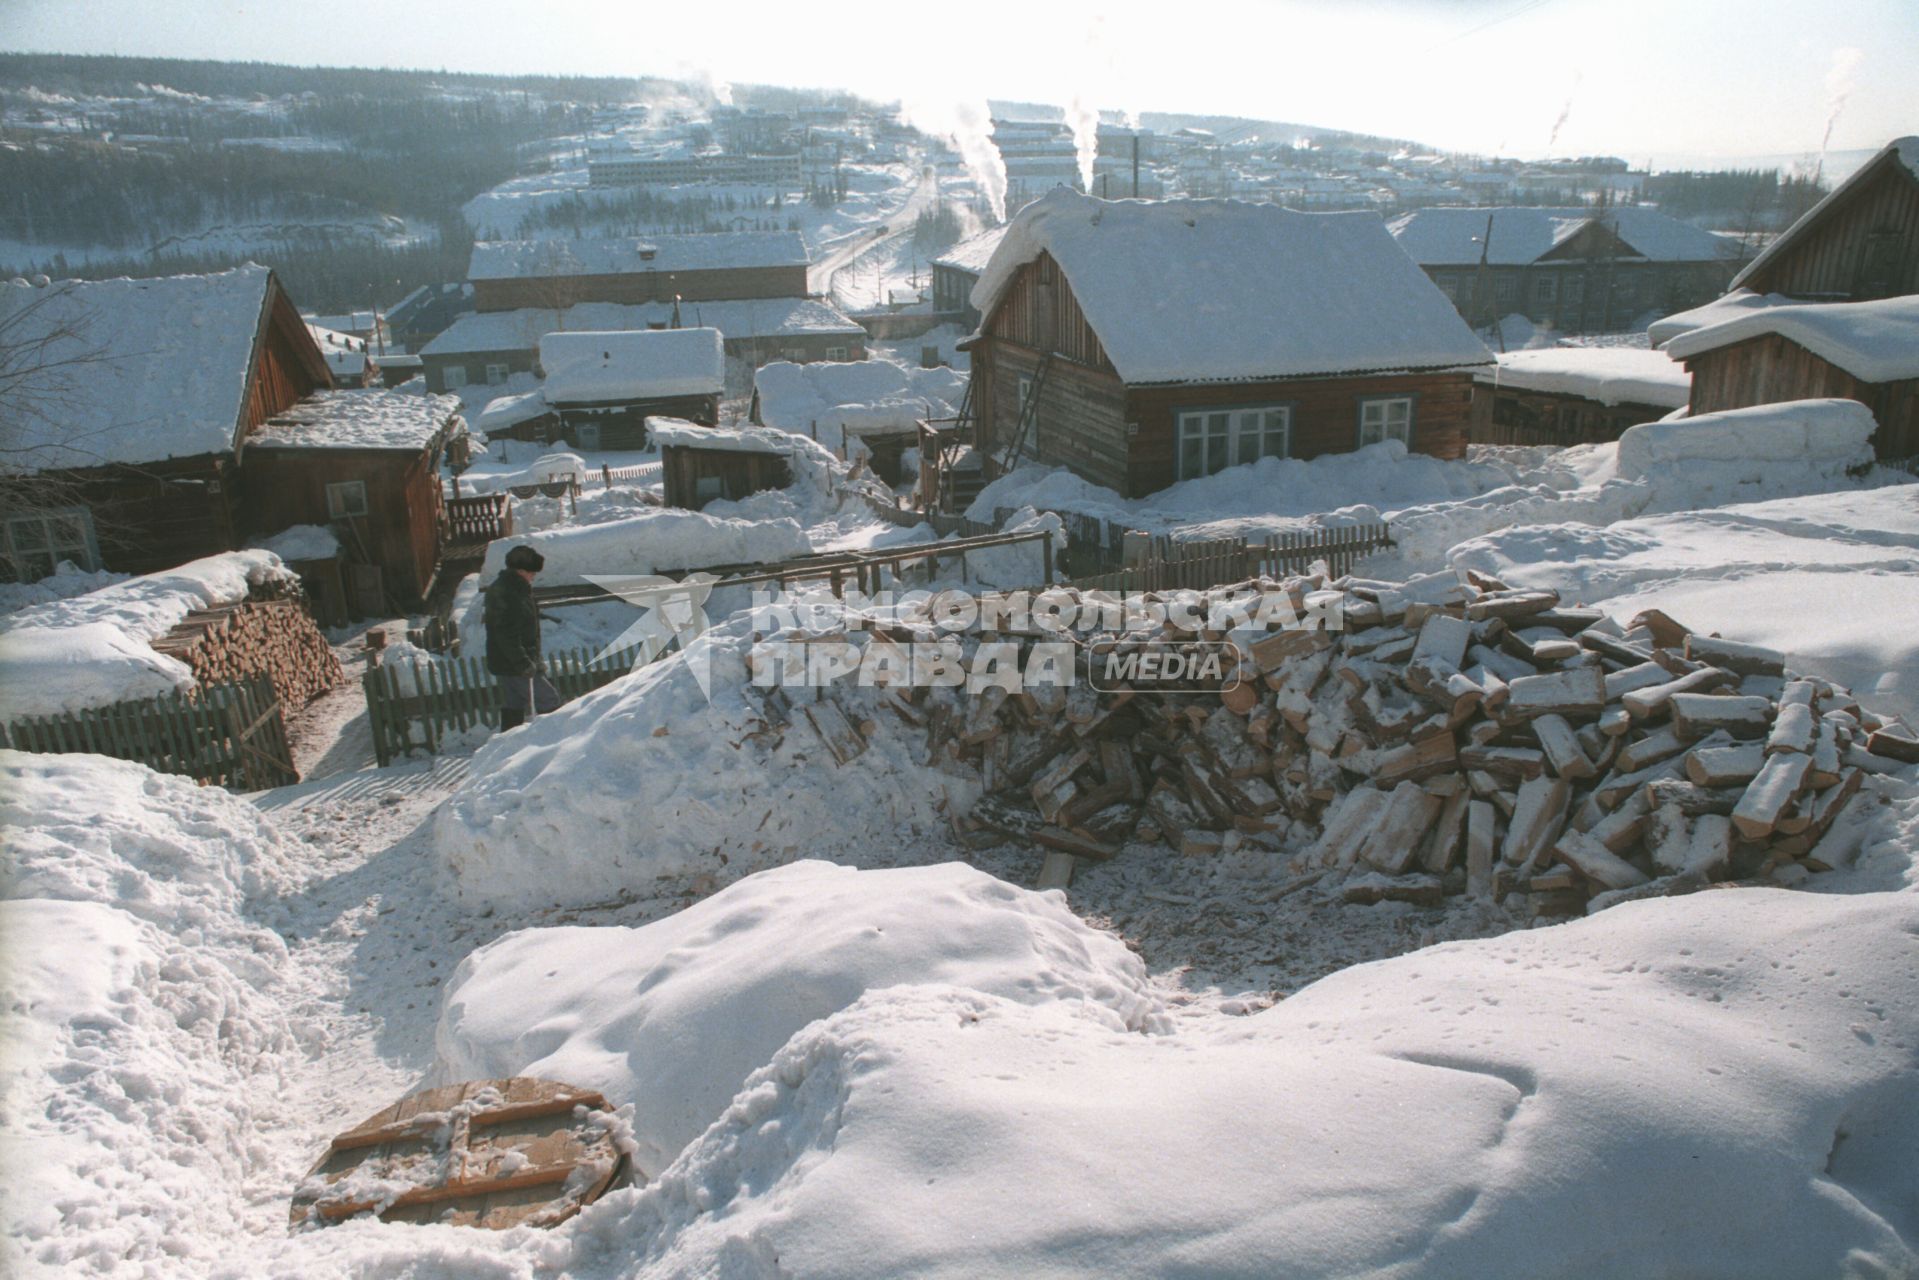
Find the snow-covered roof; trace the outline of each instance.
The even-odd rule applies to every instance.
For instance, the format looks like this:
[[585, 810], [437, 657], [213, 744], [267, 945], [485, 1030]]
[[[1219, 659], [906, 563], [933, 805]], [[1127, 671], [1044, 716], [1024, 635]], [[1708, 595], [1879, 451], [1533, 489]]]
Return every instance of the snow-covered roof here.
[[475, 425], [482, 434], [490, 434], [547, 415], [551, 410], [541, 390], [536, 390], [530, 392], [498, 397], [488, 402], [477, 417]]
[[712, 327], [671, 330], [567, 331], [544, 334], [539, 341], [539, 360], [547, 375], [542, 391], [548, 404], [620, 401], [679, 396], [718, 394], [724, 389], [724, 356], [722, 334]]
[[1919, 378], [1919, 294], [1857, 303], [1799, 304], [1762, 309], [1674, 338], [1664, 349], [1673, 360], [1684, 360], [1733, 343], [1768, 334], [1777, 334], [1861, 380], [1874, 383]]
[[804, 238], [799, 232], [728, 232], [601, 239], [557, 239], [481, 242], [473, 247], [468, 276], [473, 281], [485, 280], [799, 266], [811, 264]]
[[336, 379], [356, 383], [364, 377], [368, 356], [367, 340], [348, 333], [324, 327], [308, 320], [307, 327], [321, 351], [332, 374]]
[[914, 431], [922, 418], [953, 418], [964, 393], [965, 376], [949, 368], [919, 369], [882, 359], [844, 362], [770, 363], [755, 372], [755, 389], [759, 398], [759, 420], [767, 425], [794, 432], [822, 431], [822, 441], [834, 448], [833, 432], [842, 430], [856, 436]]
[[460, 412], [461, 403], [457, 395], [417, 394], [399, 389], [378, 388], [316, 391], [265, 423], [245, 441], [248, 448], [270, 449], [287, 448], [356, 450], [421, 450], [427, 448]]
[[217, 274], [66, 282], [40, 288], [0, 284], [0, 319], [9, 345], [23, 345], [45, 335], [55, 335], [36, 360], [55, 367], [44, 380], [44, 413], [9, 413], [0, 420], [0, 451], [23, 470], [149, 462], [227, 452], [234, 447], [271, 278], [269, 269], [252, 264]]
[[1888, 160], [1901, 166], [1915, 181], [1919, 181], [1919, 134], [1895, 139], [1837, 186], [1770, 243], [1733, 278], [1732, 286], [1738, 288], [1795, 244], [1820, 221], [1831, 206], [1847, 197], [1856, 186], [1871, 180]]
[[1595, 220], [1601, 221], [1639, 256], [1654, 262], [1722, 261], [1738, 256], [1738, 245], [1652, 208], [1617, 207], [1603, 211], [1580, 207], [1432, 207], [1412, 211], [1387, 224], [1403, 249], [1421, 266], [1462, 266], [1479, 264], [1489, 216], [1492, 224], [1488, 265], [1524, 265], [1536, 261]]
[[1483, 364], [1494, 359], [1442, 294], [1395, 244], [1377, 217], [1367, 213], [1301, 213], [1271, 205], [1227, 200], [1105, 201], [1058, 188], [1019, 212], [972, 293], [972, 304], [987, 316], [1019, 268], [1047, 251], [1057, 263], [1121, 379], [1133, 384], [1236, 380]]
[[647, 428], [650, 443], [657, 448], [681, 447], [732, 452], [785, 455], [791, 452], [795, 438], [788, 433], [767, 427], [710, 427], [671, 417], [648, 417]]
[[[641, 330], [673, 324], [672, 303], [623, 304], [582, 303], [556, 312], [549, 308], [523, 308], [493, 312], [468, 312], [420, 349], [423, 355], [454, 355], [466, 353], [534, 350], [543, 336], [556, 331]], [[816, 300], [798, 297], [681, 303], [679, 316], [682, 326], [718, 328], [728, 341], [807, 335], [864, 336], [864, 329], [837, 309]]]
[[1626, 403], [1676, 408], [1689, 403], [1690, 375], [1663, 352], [1623, 347], [1555, 347], [1512, 352], [1500, 355], [1496, 367], [1478, 371], [1474, 377], [1478, 382], [1527, 390], [1574, 395], [1611, 406]]
[[947, 267], [977, 276], [983, 272], [1005, 234], [1006, 226], [999, 226], [981, 232], [961, 241], [933, 261], [935, 266]]
[[1758, 295], [1747, 289], [1737, 289], [1703, 305], [1662, 318], [1647, 327], [1648, 339], [1653, 348], [1662, 348], [1674, 338], [1754, 311], [1777, 306], [1794, 305], [1793, 300], [1781, 294]]

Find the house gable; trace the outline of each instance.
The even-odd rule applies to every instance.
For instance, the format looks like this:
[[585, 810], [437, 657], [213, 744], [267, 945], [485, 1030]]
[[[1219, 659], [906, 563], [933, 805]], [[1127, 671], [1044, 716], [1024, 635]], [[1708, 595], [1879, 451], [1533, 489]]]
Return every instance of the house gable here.
[[1857, 301], [1919, 293], [1919, 173], [1912, 167], [1919, 162], [1919, 138], [1897, 140], [1808, 212], [1733, 279], [1732, 287], [1814, 301]]

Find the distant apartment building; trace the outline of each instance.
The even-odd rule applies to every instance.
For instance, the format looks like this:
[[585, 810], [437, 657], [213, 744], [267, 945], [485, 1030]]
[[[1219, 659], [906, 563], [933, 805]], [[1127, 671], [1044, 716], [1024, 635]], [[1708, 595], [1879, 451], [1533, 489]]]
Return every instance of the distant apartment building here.
[[592, 239], [560, 239], [484, 242], [475, 244], [468, 269], [475, 310], [484, 313], [530, 307], [556, 309], [589, 302], [626, 304], [752, 298], [798, 298], [806, 295], [809, 255], [803, 236], [797, 232], [741, 232]]

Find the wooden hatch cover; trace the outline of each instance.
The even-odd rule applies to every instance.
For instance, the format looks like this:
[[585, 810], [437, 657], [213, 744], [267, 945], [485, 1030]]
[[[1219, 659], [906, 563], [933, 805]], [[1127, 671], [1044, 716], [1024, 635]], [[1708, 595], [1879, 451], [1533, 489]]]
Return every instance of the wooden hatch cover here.
[[609, 1190], [627, 1165], [616, 1143], [613, 1110], [602, 1094], [543, 1079], [519, 1077], [450, 1085], [414, 1093], [334, 1138], [324, 1156], [295, 1191], [290, 1212], [293, 1227], [327, 1225], [369, 1211], [388, 1222], [437, 1223], [499, 1229], [520, 1225], [553, 1226]]

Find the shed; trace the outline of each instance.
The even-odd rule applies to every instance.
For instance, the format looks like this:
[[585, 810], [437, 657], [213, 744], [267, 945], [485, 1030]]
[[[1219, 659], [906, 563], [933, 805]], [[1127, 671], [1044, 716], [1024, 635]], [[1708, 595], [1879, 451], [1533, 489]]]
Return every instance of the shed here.
[[1866, 404], [1879, 424], [1872, 444], [1882, 460], [1919, 455], [1919, 294], [1852, 303], [1800, 304], [1758, 309], [1672, 339], [1664, 350], [1692, 374], [1690, 410], [1693, 415], [1756, 405], [1822, 398], [1847, 398]]
[[1760, 294], [1777, 293], [1805, 301], [1861, 301], [1919, 293], [1919, 135], [1894, 139], [1778, 237], [1732, 280], [1732, 287]]
[[1626, 428], [1660, 419], [1688, 403], [1689, 375], [1662, 352], [1626, 347], [1552, 347], [1501, 354], [1496, 365], [1476, 371], [1470, 437], [1472, 443], [1562, 446], [1615, 441]]
[[539, 345], [540, 363], [547, 373], [540, 394], [557, 421], [558, 433], [578, 448], [634, 449], [647, 447], [646, 422], [649, 416], [685, 419], [712, 426], [718, 420], [718, 403], [724, 389], [725, 365], [722, 333], [713, 327], [688, 329], [557, 332], [542, 336]]
[[763, 490], [784, 488], [792, 483], [791, 448], [786, 432], [757, 427], [717, 428], [674, 419], [654, 418], [648, 423], [650, 435], [662, 452], [665, 505], [698, 511], [716, 499], [736, 500]]
[[298, 524], [330, 525], [338, 532], [348, 556], [349, 593], [361, 613], [376, 610], [388, 602], [411, 608], [427, 597], [439, 562], [444, 526], [439, 466], [450, 436], [464, 431], [458, 397], [416, 394], [392, 389], [319, 391], [272, 418], [246, 439], [244, 451], [248, 524], [261, 529]]
[[1060, 189], [1029, 205], [1010, 224], [971, 298], [985, 318], [980, 332], [961, 344], [972, 353], [971, 392], [979, 445], [1002, 471], [1025, 457], [1070, 468], [1088, 480], [1135, 497], [1265, 456], [1308, 458], [1396, 438], [1413, 450], [1449, 458], [1463, 455], [1474, 368], [1492, 364], [1493, 356], [1371, 213], [1306, 214], [1271, 205], [1225, 200], [1105, 201]]

